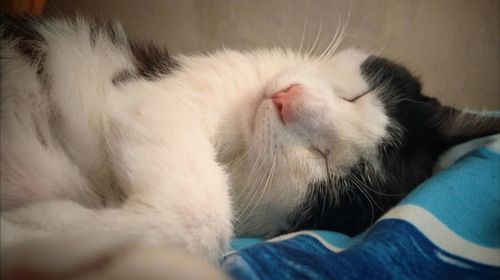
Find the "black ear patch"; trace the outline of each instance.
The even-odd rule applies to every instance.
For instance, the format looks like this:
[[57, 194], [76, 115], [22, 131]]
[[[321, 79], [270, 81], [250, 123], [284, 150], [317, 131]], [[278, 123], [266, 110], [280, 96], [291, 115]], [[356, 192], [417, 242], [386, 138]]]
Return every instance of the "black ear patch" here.
[[[384, 213], [399, 202], [407, 194], [431, 175], [438, 158], [449, 146], [442, 134], [440, 124], [436, 120], [443, 108], [436, 99], [422, 95], [420, 82], [404, 67], [387, 59], [371, 56], [361, 66], [361, 73], [382, 102], [392, 125], [388, 129], [390, 137], [378, 145], [376, 159], [378, 168], [372, 168], [375, 163], [364, 159], [348, 170], [347, 175], [308, 186], [309, 193], [302, 204], [289, 216], [290, 230], [309, 229], [323, 229], [332, 230], [351, 235], [359, 234]], [[337, 198], [333, 199], [324, 196], [331, 195], [332, 189]], [[325, 187], [331, 191], [324, 191]]]

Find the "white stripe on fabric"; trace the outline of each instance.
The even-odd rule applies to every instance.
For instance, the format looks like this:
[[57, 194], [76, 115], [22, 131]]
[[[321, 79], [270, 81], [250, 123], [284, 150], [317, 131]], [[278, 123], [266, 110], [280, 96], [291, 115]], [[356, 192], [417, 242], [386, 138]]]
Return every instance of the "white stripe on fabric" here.
[[303, 231], [300, 231], [291, 233], [284, 235], [279, 236], [268, 240], [265, 242], [277, 242], [286, 240], [291, 239], [295, 237], [303, 235], [307, 235], [312, 237], [316, 239], [324, 246], [328, 249], [334, 252], [338, 252], [343, 250], [345, 248], [340, 248], [333, 245], [325, 240], [319, 235], [313, 231], [307, 230]]
[[403, 220], [413, 225], [432, 242], [437, 246], [446, 251], [452, 254], [460, 256], [470, 260], [489, 265], [496, 266], [500, 266], [500, 249], [490, 248], [473, 243], [459, 236], [445, 225], [430, 212], [416, 205], [407, 204], [395, 207], [387, 213], [379, 220], [394, 219], [398, 219]]

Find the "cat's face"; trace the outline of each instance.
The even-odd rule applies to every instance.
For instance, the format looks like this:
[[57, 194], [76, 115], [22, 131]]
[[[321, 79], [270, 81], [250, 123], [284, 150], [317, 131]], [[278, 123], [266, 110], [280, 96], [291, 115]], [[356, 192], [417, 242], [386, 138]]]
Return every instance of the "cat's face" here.
[[[247, 157], [245, 170], [250, 170], [249, 179], [243, 178], [243, 183], [235, 185], [244, 189], [239, 197], [238, 205], [249, 205], [238, 212], [239, 220], [243, 226], [251, 228], [248, 233], [252, 233], [255, 221], [250, 221], [254, 216], [266, 216], [273, 220], [269, 225], [276, 231], [287, 230], [286, 217], [307, 197], [310, 186], [328, 180], [329, 175], [337, 177], [348, 171], [348, 168], [364, 158], [376, 160], [374, 153], [377, 145], [387, 135], [386, 131], [389, 121], [383, 105], [375, 94], [369, 92], [369, 86], [362, 76], [360, 66], [367, 56], [354, 50], [340, 54], [324, 64], [309, 62], [289, 66], [281, 71], [266, 83], [259, 98], [248, 112], [249, 116], [246, 120], [247, 131], [244, 135], [248, 150], [252, 151]], [[259, 218], [259, 227], [267, 228]]]
[[[339, 53], [326, 61], [290, 58], [291, 62], [271, 76], [262, 78], [259, 94], [241, 114], [241, 132], [236, 139], [243, 145], [239, 157], [228, 165], [231, 176], [236, 210], [236, 227], [239, 235], [260, 235], [271, 236], [284, 232], [305, 228], [317, 228], [332, 229], [350, 234], [358, 233], [417, 185], [430, 175], [439, 154], [450, 145], [447, 141], [437, 120], [443, 109], [436, 100], [422, 95], [419, 82], [404, 68], [394, 63], [353, 50]], [[455, 111], [450, 111], [446, 116], [452, 115]]]
[[[285, 69], [269, 81], [264, 88], [262, 97], [256, 101], [247, 124], [249, 128], [245, 141], [273, 159], [276, 155], [275, 173], [286, 167], [285, 174], [299, 174], [300, 180], [311, 182], [325, 179], [328, 173], [325, 164], [327, 160], [330, 171], [334, 171], [339, 176], [343, 169], [357, 163], [362, 158], [371, 158], [374, 154], [374, 149], [381, 140], [387, 137], [386, 128], [390, 123], [383, 104], [379, 97], [371, 91], [361, 72], [361, 65], [368, 55], [355, 51], [348, 51], [340, 54], [324, 64], [318, 63], [305, 65], [299, 64]], [[278, 164], [279, 160], [288, 164]]]

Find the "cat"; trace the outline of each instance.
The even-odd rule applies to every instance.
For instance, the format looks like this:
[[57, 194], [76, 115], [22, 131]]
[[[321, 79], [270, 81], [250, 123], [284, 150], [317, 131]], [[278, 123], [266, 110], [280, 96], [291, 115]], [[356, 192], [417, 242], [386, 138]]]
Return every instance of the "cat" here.
[[137, 238], [146, 244], [160, 244], [181, 248], [214, 263], [226, 250], [233, 235], [270, 237], [303, 229], [328, 229], [351, 235], [360, 233], [429, 176], [442, 153], [456, 144], [500, 132], [500, 118], [480, 116], [442, 105], [436, 99], [423, 95], [420, 83], [405, 67], [390, 60], [353, 49], [336, 52], [336, 44], [331, 44], [320, 56], [279, 49], [259, 49], [251, 51], [220, 50], [209, 54], [170, 56], [166, 50], [149, 43], [130, 41], [119, 24], [98, 23], [78, 17], [65, 20], [15, 20], [4, 18], [1, 29], [1, 248], [13, 248], [34, 240], [56, 240], [70, 236], [118, 235], [127, 238]]

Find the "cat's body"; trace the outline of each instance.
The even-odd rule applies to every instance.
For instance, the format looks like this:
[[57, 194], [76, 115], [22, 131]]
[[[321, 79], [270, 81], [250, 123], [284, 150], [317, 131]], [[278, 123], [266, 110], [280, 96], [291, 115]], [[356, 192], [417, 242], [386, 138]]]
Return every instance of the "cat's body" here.
[[440, 154], [454, 144], [500, 131], [499, 119], [484, 120], [465, 115], [421, 95], [419, 82], [400, 66], [355, 50], [348, 50], [332, 56], [314, 57], [281, 50], [262, 50], [243, 52], [224, 50], [210, 55], [170, 57], [159, 49], [130, 43], [119, 27], [97, 25], [79, 19], [71, 21], [53, 21], [21, 27], [7, 24], [2, 27], [1, 82], [1, 170], [2, 246], [10, 246], [41, 237], [106, 232], [130, 236], [150, 243], [179, 246], [213, 261], [224, 252], [233, 233], [233, 223], [238, 234], [271, 236], [304, 228], [332, 229], [351, 234], [358, 233], [430, 175]]

